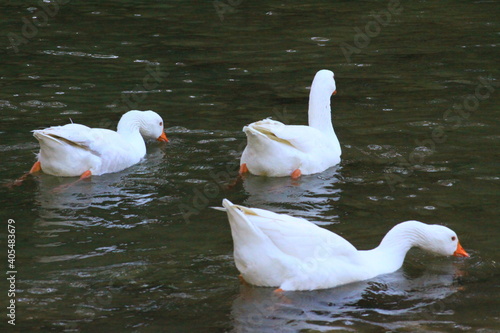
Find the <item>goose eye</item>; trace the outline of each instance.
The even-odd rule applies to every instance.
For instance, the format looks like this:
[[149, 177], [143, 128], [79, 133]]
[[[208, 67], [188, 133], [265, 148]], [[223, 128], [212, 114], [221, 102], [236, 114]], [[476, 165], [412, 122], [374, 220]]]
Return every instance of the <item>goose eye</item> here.
[[454, 237], [453, 235], [451, 238], [452, 241], [455, 241], [456, 239], [455, 235]]
[[162, 126], [163, 126], [163, 122], [160, 122], [159, 125]]

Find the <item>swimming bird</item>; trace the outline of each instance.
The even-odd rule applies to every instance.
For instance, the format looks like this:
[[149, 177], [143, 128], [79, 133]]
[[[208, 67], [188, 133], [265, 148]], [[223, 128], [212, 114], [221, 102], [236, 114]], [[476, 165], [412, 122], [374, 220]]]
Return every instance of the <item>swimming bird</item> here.
[[83, 179], [91, 176], [121, 171], [139, 162], [146, 155], [146, 147], [144, 139], [155, 139], [159, 141], [168, 142], [164, 129], [163, 119], [156, 113], [152, 111], [143, 111], [133, 110], [124, 114], [119, 121], [116, 131], [99, 128], [92, 128], [79, 124], [72, 123], [61, 126], [55, 126], [39, 130], [33, 130], [33, 136], [41, 143], [37, 161], [32, 167], [29, 173], [41, 171], [50, 175], [66, 177], [79, 176]]
[[249, 124], [243, 128], [247, 138], [247, 145], [242, 154], [240, 161], [240, 174], [249, 173], [256, 175], [275, 177], [290, 176], [295, 179], [303, 175], [318, 173], [323, 171], [330, 167], [340, 163], [341, 149], [340, 144], [333, 127], [331, 117], [330, 97], [336, 94], [336, 86], [333, 72], [329, 70], [320, 70], [315, 75], [310, 91], [308, 117], [309, 126], [301, 125], [287, 125], [269, 118]]
[[222, 203], [223, 208], [215, 208], [227, 212], [234, 246], [234, 260], [243, 280], [252, 285], [278, 288], [277, 291], [326, 289], [353, 282], [370, 279], [379, 275], [394, 272], [402, 266], [406, 254], [410, 248], [415, 247], [440, 255], [465, 257], [469, 256], [460, 244], [455, 232], [444, 226], [427, 224], [417, 221], [408, 221], [397, 224], [388, 232], [377, 247], [371, 250], [358, 250], [344, 238], [304, 219], [260, 209], [235, 205], [225, 198]]

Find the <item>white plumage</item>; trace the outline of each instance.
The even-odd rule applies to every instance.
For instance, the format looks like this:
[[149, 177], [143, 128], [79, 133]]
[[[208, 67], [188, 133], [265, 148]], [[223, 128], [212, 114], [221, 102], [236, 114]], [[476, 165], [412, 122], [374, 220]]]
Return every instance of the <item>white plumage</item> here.
[[286, 125], [278, 121], [266, 119], [245, 126], [243, 130], [247, 136], [247, 145], [242, 154], [240, 164], [252, 174], [275, 177], [290, 176], [296, 170], [300, 170], [300, 174], [311, 174], [321, 172], [340, 162], [341, 148], [333, 128], [331, 118], [330, 97], [337, 92], [333, 72], [326, 70], [320, 70], [315, 76], [311, 87], [309, 103], [309, 126], [297, 125]]
[[232, 204], [229, 200], [223, 199], [223, 210], [227, 212], [234, 244], [234, 259], [237, 268], [246, 282], [257, 286], [278, 287], [283, 290], [309, 290], [329, 288], [348, 283], [369, 279], [381, 274], [394, 272], [402, 266], [405, 255], [410, 248], [418, 247], [431, 252], [443, 255], [469, 256], [459, 243], [456, 234], [449, 228], [438, 225], [429, 225], [416, 221], [409, 221], [398, 224], [389, 231], [377, 248], [366, 251], [360, 251], [342, 237], [305, 220], [256, 208], [249, 208]]
[[162, 141], [168, 141], [164, 132], [163, 120], [158, 114], [152, 111], [140, 111], [132, 110], [123, 115], [118, 125], [117, 131], [98, 128], [91, 128], [78, 124], [69, 124], [62, 126], [56, 126], [33, 131], [35, 138], [40, 142], [40, 151], [38, 155], [38, 162], [43, 172], [51, 175], [68, 177], [79, 176], [88, 171], [93, 175], [100, 175], [106, 173], [117, 172], [136, 164], [144, 157], [146, 150], [144, 138], [150, 138]]

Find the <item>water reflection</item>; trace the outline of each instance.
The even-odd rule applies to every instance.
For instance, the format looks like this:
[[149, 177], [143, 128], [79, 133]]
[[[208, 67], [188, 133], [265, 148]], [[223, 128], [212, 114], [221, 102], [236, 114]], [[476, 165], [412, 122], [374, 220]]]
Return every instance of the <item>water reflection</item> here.
[[[361, 327], [371, 328], [380, 327], [389, 330], [420, 325], [439, 312], [446, 312], [447, 304], [453, 304], [454, 294], [461, 288], [453, 281], [462, 273], [453, 263], [445, 264], [441, 261], [436, 264], [429, 264], [419, 277], [412, 278], [405, 276], [405, 270], [400, 270], [394, 273], [381, 276], [371, 280], [346, 285], [330, 289], [305, 292], [286, 292], [282, 294], [275, 294], [272, 288], [261, 288], [242, 285], [237, 299], [233, 302], [232, 311], [235, 332], [297, 332], [303, 330], [325, 331], [335, 329], [356, 331]], [[394, 323], [390, 317], [403, 314], [414, 315], [415, 321], [407, 323]], [[430, 307], [432, 311], [425, 311]]]
[[[157, 147], [150, 150], [145, 161], [121, 172], [92, 177], [75, 183], [76, 178], [68, 178], [58, 177], [42, 174], [36, 176], [38, 188], [35, 193], [35, 203], [39, 214], [32, 230], [39, 235], [34, 241], [36, 247], [60, 247], [56, 256], [43, 256], [44, 251], [39, 253], [38, 261], [43, 262], [61, 261], [75, 259], [82, 259], [92, 256], [104, 255], [109, 252], [120, 251], [112, 244], [90, 246], [79, 246], [76, 254], [73, 247], [64, 247], [72, 242], [58, 243], [58, 236], [67, 235], [63, 238], [78, 232], [80, 228], [98, 227], [127, 229], [132, 228], [144, 222], [139, 208], [148, 204], [158, 197], [157, 192], [158, 179], [150, 172], [160, 167], [164, 154], [163, 150]], [[93, 243], [92, 237], [82, 243]]]
[[289, 177], [265, 177], [249, 175], [244, 179], [243, 186], [245, 191], [249, 194], [249, 198], [242, 204], [246, 206], [270, 210], [279, 213], [284, 213], [298, 217], [302, 217], [319, 224], [328, 224], [338, 222], [338, 215], [332, 212], [332, 204], [340, 199], [341, 191], [338, 185], [340, 176], [340, 166], [335, 166], [321, 173], [313, 175], [303, 176], [298, 180], [294, 180]]
[[[123, 172], [98, 177], [60, 194], [50, 194], [58, 179], [40, 176], [11, 191], [0, 187], [5, 218], [15, 218], [18, 257], [19, 331], [96, 332], [104, 330], [153, 332], [232, 331], [280, 332], [271, 327], [312, 328], [322, 331], [338, 328], [355, 331], [488, 331], [498, 327], [498, 296], [493, 292], [498, 284], [498, 214], [498, 133], [498, 88], [471, 113], [464, 108], [463, 99], [474, 94], [478, 76], [499, 78], [499, 1], [457, 2], [447, 7], [428, 1], [404, 2], [404, 11], [347, 62], [342, 45], [352, 44], [366, 24], [388, 6], [389, 1], [339, 2], [243, 1], [221, 21], [213, 2], [140, 1], [79, 1], [63, 7], [33, 36], [23, 38], [23, 16], [37, 17], [35, 1], [10, 1], [2, 7], [5, 18], [0, 23], [6, 48], [12, 33], [25, 40], [17, 53], [4, 49], [0, 101], [3, 122], [0, 131], [1, 184], [16, 179], [32, 165], [36, 144], [28, 130], [68, 122], [68, 118], [93, 127], [118, 122], [114, 101], [134, 101], [134, 108], [158, 110], [169, 126], [179, 125], [159, 162], [154, 148], [143, 163]], [[317, 220], [337, 222], [335, 232], [353, 237], [356, 245], [374, 245], [394, 222], [412, 218], [453, 226], [466, 248], [483, 254], [483, 259], [469, 258], [468, 276], [459, 280], [468, 288], [462, 293], [449, 281], [434, 281], [440, 277], [451, 280], [454, 269], [439, 271], [449, 261], [447, 257], [433, 267], [405, 264], [406, 279], [401, 272], [370, 282], [310, 293], [286, 293], [292, 303], [272, 299], [272, 290], [255, 288], [246, 298], [234, 291], [234, 261], [228, 256], [232, 242], [226, 216], [206, 208], [220, 203], [225, 196], [238, 203]], [[241, 126], [278, 113], [297, 124], [307, 124], [307, 91], [312, 73], [321, 68], [334, 69], [339, 82], [339, 94], [332, 100], [334, 123], [344, 148], [343, 169], [321, 181], [317, 175], [306, 176], [296, 186], [288, 179], [248, 178], [229, 192], [222, 188], [231, 180], [210, 177], [227, 171], [239, 158], [245, 138]], [[167, 75], [161, 84], [138, 100], [130, 99], [148, 74], [147, 64], [158, 65]], [[421, 149], [440, 126], [448, 138], [430, 151]], [[178, 210], [180, 202], [198, 211], [187, 225]], [[193, 201], [207, 184], [216, 189], [198, 208]], [[452, 107], [463, 123], [458, 127], [442, 117]], [[259, 311], [258, 304], [271, 300], [270, 306]], [[386, 175], [400, 181], [389, 186]], [[79, 324], [74, 330], [65, 326], [67, 322]], [[238, 1], [215, 1], [230, 6]], [[252, 313], [260, 323], [251, 322]]]
[[144, 161], [127, 169], [120, 172], [107, 174], [100, 176], [93, 176], [91, 179], [75, 182], [77, 178], [73, 177], [56, 177], [48, 175], [42, 173], [37, 177], [39, 188], [37, 192], [36, 200], [42, 211], [60, 210], [69, 209], [81, 209], [90, 207], [91, 205], [105, 209], [110, 209], [117, 206], [121, 200], [135, 201], [137, 205], [145, 203], [140, 190], [150, 190], [151, 181], [155, 176], [151, 173], [156, 171], [162, 164], [165, 153], [160, 147], [150, 148]]

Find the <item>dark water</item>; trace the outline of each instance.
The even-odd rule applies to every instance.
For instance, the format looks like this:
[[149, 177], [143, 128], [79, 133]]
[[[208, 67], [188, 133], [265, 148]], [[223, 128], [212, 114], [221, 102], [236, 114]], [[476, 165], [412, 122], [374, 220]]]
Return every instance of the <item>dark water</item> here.
[[[7, 271], [7, 219], [16, 220], [16, 327], [7, 324], [8, 284], [1, 282], [2, 330], [29, 332], [311, 332], [331, 330], [429, 332], [471, 331], [490, 332], [499, 330], [498, 240], [499, 192], [499, 83], [500, 3], [496, 1], [387, 2], [383, 1], [221, 1], [65, 1], [45, 15], [37, 1], [6, 1], [1, 4], [0, 37], [0, 160], [1, 183], [11, 182], [31, 167], [38, 146], [30, 130], [73, 121], [95, 127], [114, 128], [124, 110], [153, 109], [165, 118], [170, 144], [151, 143], [145, 161], [123, 172], [96, 177], [56, 194], [52, 189], [71, 180], [39, 174], [13, 190], [0, 188], [2, 267]], [[411, 219], [447, 225], [457, 232], [471, 259], [438, 258], [414, 249], [400, 271], [343, 287], [311, 292], [291, 292], [277, 298], [270, 289], [240, 286], [232, 258], [232, 239], [225, 214], [210, 209], [226, 197], [234, 202], [304, 217], [347, 238], [360, 249], [373, 248], [394, 224]], [[323, 67], [335, 71], [338, 94], [332, 98], [334, 125], [343, 147], [342, 165], [298, 181], [250, 177], [231, 187], [245, 138], [240, 129], [246, 124], [269, 116], [287, 123], [306, 123], [308, 88], [315, 72]]]

